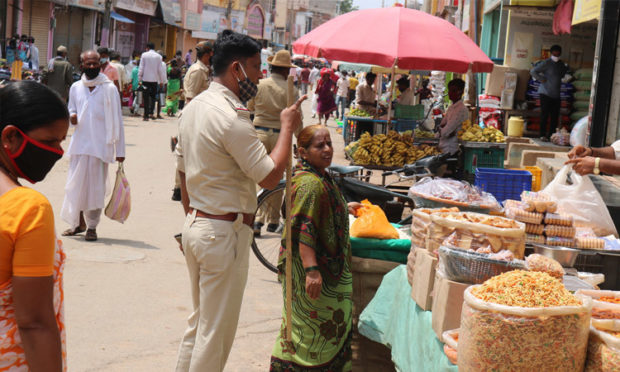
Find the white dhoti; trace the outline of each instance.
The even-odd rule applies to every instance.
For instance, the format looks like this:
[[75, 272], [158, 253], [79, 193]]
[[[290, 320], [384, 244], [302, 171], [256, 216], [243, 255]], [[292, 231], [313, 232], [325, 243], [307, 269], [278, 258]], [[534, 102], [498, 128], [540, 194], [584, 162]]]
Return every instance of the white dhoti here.
[[80, 212], [84, 212], [84, 216], [89, 229], [95, 229], [100, 220], [101, 212], [105, 205], [105, 199], [107, 192], [108, 164], [96, 157], [87, 155], [73, 155], [70, 160], [70, 164], [65, 192], [65, 197], [61, 212], [61, 218], [68, 223], [73, 228], [79, 227], [80, 221]]

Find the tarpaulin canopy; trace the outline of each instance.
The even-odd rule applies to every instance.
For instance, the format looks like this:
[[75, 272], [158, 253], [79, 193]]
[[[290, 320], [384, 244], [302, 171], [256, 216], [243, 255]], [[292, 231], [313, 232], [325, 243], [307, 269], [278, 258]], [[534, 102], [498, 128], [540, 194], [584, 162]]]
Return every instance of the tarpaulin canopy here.
[[359, 10], [339, 16], [325, 23], [298, 39], [292, 46], [295, 53], [335, 60], [389, 67], [395, 66], [407, 70], [434, 70], [466, 73], [471, 66], [472, 72], [491, 72], [494, 64], [479, 47], [459, 29], [445, 20], [420, 11], [401, 7], [386, 8]]

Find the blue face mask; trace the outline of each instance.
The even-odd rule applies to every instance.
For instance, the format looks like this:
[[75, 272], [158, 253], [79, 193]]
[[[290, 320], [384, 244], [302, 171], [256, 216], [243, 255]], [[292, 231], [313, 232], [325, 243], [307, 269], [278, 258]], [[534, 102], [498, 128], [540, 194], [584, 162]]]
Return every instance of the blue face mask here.
[[108, 62], [109, 58], [100, 58], [100, 63], [102, 64], [106, 64], [104, 63]]

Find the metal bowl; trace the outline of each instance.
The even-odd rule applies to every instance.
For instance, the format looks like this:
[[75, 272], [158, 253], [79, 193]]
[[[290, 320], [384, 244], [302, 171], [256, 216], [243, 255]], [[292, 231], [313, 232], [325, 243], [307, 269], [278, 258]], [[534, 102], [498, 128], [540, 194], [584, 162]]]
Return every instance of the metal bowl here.
[[580, 250], [570, 248], [562, 247], [549, 246], [543, 245], [533, 244], [534, 252], [553, 259], [560, 263], [564, 267], [573, 267], [578, 256], [580, 252]]

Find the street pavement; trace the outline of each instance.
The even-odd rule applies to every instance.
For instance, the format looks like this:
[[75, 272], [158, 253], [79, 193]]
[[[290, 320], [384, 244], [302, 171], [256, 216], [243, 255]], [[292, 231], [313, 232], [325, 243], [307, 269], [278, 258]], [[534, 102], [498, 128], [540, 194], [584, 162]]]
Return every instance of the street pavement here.
[[[97, 242], [86, 242], [83, 236], [62, 238], [67, 257], [64, 278], [68, 365], [69, 371], [173, 371], [175, 366], [178, 346], [186, 326], [191, 307], [188, 277], [184, 259], [173, 236], [181, 231], [184, 219], [181, 204], [171, 200], [175, 162], [169, 146], [170, 137], [177, 133], [177, 120], [168, 118], [145, 122], [141, 118], [125, 115], [126, 154], [125, 171], [131, 187], [132, 210], [128, 220], [123, 225], [104, 216], [97, 230], [99, 237]], [[225, 370], [229, 372], [268, 371], [271, 352], [281, 323], [282, 299], [281, 288], [275, 275], [262, 266], [251, 252], [250, 269], [236, 339]], [[56, 216], [56, 229], [59, 234], [69, 227], [60, 218], [69, 161], [68, 157], [63, 157], [43, 182], [34, 186], [50, 200]], [[334, 145], [334, 163], [344, 164], [342, 136], [336, 133], [336, 124], [333, 119], [328, 122]], [[304, 125], [310, 125], [319, 121], [311, 118], [310, 102], [303, 103]], [[109, 166], [109, 187], [112, 187], [117, 166]], [[64, 147], [68, 146], [71, 130]]]

